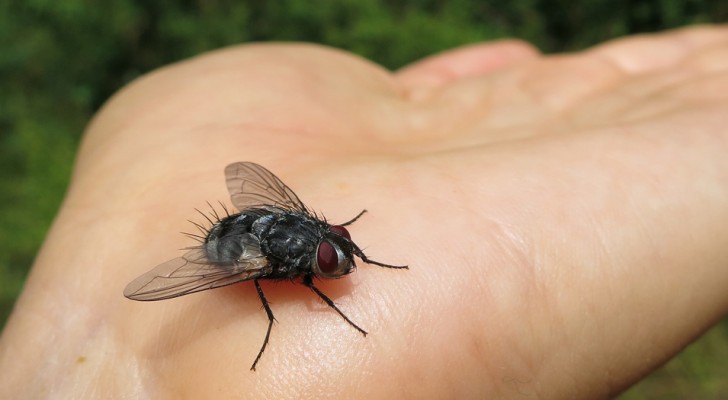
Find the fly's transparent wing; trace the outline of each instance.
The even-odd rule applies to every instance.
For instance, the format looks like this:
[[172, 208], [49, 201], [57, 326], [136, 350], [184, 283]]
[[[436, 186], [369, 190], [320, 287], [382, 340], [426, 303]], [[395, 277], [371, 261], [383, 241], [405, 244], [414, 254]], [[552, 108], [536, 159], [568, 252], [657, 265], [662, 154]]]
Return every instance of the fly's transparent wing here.
[[205, 290], [220, 287], [247, 280], [254, 279], [260, 276], [267, 264], [266, 258], [261, 254], [257, 241], [253, 243], [254, 239], [245, 241], [244, 251], [239, 260], [229, 264], [210, 263], [201, 247], [192, 248], [183, 256], [161, 264], [128, 284], [124, 291], [124, 295], [132, 300], [147, 301], [167, 299]]
[[239, 162], [228, 165], [225, 169], [226, 182], [233, 205], [241, 211], [254, 207], [266, 208], [272, 211], [289, 210], [309, 214], [308, 210], [292, 190], [273, 174], [265, 168], [257, 164], [249, 162]]

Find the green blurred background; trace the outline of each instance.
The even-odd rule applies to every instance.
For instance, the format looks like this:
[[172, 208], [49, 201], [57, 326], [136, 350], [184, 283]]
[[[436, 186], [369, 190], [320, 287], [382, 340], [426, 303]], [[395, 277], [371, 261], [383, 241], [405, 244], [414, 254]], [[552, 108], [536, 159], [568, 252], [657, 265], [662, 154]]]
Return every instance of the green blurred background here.
[[[468, 43], [513, 36], [532, 42], [545, 52], [575, 51], [609, 39], [636, 33], [656, 31], [698, 23], [721, 22], [728, 20], [728, 0], [595, 0], [591, 1], [543, 0], [439, 0], [358, 0], [328, 1], [293, 0], [275, 1], [111, 0], [100, 2], [89, 0], [0, 0], [0, 323], [2, 327], [20, 291], [29, 268], [64, 195], [77, 146], [86, 123], [108, 97], [131, 80], [155, 68], [218, 47], [249, 41], [309, 41], [346, 49], [393, 69], [432, 53]], [[671, 362], [623, 395], [623, 399], [728, 399], [728, 319], [724, 321]]]

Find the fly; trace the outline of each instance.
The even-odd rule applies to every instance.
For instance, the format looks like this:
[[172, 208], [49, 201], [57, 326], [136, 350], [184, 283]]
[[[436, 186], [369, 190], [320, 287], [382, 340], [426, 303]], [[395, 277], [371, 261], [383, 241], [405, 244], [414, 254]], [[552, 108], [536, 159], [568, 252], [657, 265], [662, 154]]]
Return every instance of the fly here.
[[187, 249], [184, 255], [161, 264], [129, 283], [123, 292], [127, 298], [140, 301], [163, 300], [245, 281], [252, 280], [268, 318], [268, 327], [263, 343], [251, 367], [253, 372], [268, 343], [274, 319], [271, 309], [259, 283], [260, 279], [281, 280], [298, 279], [354, 328], [366, 336], [367, 332], [353, 322], [323, 293], [314, 284], [314, 278], [336, 279], [351, 273], [355, 268], [354, 255], [366, 263], [388, 268], [405, 269], [409, 267], [386, 264], [369, 259], [352, 240], [346, 228], [364, 214], [366, 209], [349, 221], [338, 225], [331, 225], [306, 207], [292, 190], [273, 174], [262, 166], [248, 161], [229, 164], [225, 169], [226, 184], [233, 204], [240, 212], [217, 219], [209, 229], [203, 229], [204, 236], [193, 235], [201, 244]]

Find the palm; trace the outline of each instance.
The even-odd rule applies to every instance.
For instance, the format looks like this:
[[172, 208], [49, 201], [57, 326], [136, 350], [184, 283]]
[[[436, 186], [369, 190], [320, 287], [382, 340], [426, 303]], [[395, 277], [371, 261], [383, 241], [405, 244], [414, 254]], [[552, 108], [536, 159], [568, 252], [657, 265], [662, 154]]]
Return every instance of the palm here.
[[[681, 42], [681, 62], [643, 59], [638, 43], [626, 43], [566, 58], [537, 58], [525, 49], [502, 60], [503, 68], [494, 72], [474, 61], [457, 65], [480, 50], [444, 56], [393, 75], [349, 56], [315, 48], [261, 47], [230, 51], [177, 67], [121, 95], [94, 124], [79, 163], [79, 173], [59, 224], [79, 218], [80, 205], [95, 204], [89, 226], [71, 226], [60, 241], [92, 235], [104, 245], [87, 259], [60, 262], [70, 268], [84, 268], [84, 260], [105, 265], [104, 284], [86, 285], [73, 301], [85, 301], [84, 321], [107, 314], [105, 328], [115, 340], [98, 343], [124, 366], [113, 375], [130, 386], [161, 378], [167, 389], [196, 398], [215, 390], [297, 397], [334, 396], [391, 397], [395, 392], [436, 397], [545, 395], [604, 396], [622, 389], [675, 351], [722, 314], [726, 298], [716, 271], [727, 253], [713, 238], [726, 236], [721, 199], [728, 197], [725, 134], [714, 129], [728, 111], [719, 98], [727, 81], [711, 71], [710, 47], [723, 33], [698, 31], [651, 39], [656, 47]], [[371, 211], [349, 229], [354, 239], [374, 261], [410, 264], [409, 272], [359, 264], [359, 272], [343, 280], [316, 283], [355, 322], [371, 333], [366, 340], [299, 284], [262, 282], [278, 322], [256, 373], [247, 372], [265, 332], [266, 319], [252, 285], [243, 284], [160, 303], [143, 304], [126, 301], [120, 293], [127, 282], [187, 244], [173, 232], [187, 229], [191, 209], [227, 196], [221, 171], [227, 163], [244, 160], [258, 162], [275, 172], [310, 207], [335, 222], [345, 222], [364, 208]], [[60, 284], [39, 296], [48, 300], [69, 285]], [[68, 345], [68, 356], [82, 352], [80, 345]]]

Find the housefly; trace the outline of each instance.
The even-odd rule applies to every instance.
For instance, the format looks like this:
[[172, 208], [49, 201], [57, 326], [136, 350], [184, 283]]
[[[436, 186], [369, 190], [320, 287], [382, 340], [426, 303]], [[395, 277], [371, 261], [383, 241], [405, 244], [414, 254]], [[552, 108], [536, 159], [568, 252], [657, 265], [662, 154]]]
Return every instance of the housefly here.
[[264, 167], [250, 162], [239, 162], [228, 165], [225, 169], [226, 184], [233, 204], [240, 212], [210, 221], [212, 225], [209, 229], [203, 227], [203, 236], [193, 235], [201, 244], [188, 248], [184, 255], [161, 264], [132, 281], [124, 290], [124, 295], [129, 299], [143, 301], [163, 300], [245, 281], [252, 280], [268, 318], [268, 327], [263, 343], [250, 369], [255, 369], [268, 343], [274, 319], [272, 311], [259, 283], [260, 279], [279, 280], [300, 280], [349, 324], [365, 336], [366, 331], [353, 322], [323, 293], [314, 284], [314, 278], [335, 279], [351, 273], [355, 268], [354, 255], [366, 263], [388, 268], [405, 269], [409, 267], [391, 265], [375, 261], [367, 257], [358, 245], [353, 242], [346, 228], [364, 214], [365, 210], [349, 221], [338, 225], [332, 225], [307, 208], [290, 188]]

